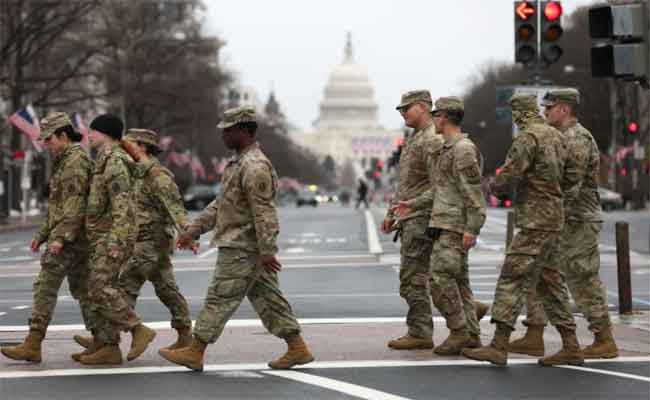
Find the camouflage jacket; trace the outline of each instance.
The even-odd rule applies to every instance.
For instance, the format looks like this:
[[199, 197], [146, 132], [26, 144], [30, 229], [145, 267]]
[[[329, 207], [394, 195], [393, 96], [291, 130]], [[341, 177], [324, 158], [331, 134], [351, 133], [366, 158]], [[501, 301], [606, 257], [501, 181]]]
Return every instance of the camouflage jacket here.
[[136, 230], [135, 208], [133, 203], [132, 180], [133, 160], [119, 144], [114, 144], [108, 149], [101, 151], [94, 169], [87, 210], [87, 228], [91, 241], [106, 240], [109, 249], [122, 249], [131, 247], [135, 240]]
[[566, 178], [563, 186], [565, 197], [565, 215], [568, 220], [591, 222], [597, 222], [602, 221], [600, 199], [598, 191], [600, 164], [600, 155], [597, 144], [589, 131], [577, 122], [563, 132], [568, 155], [565, 171]]
[[[428, 217], [430, 213], [433, 199], [433, 180], [435, 175], [434, 160], [436, 155], [442, 147], [443, 141], [442, 137], [436, 133], [434, 125], [431, 123], [421, 130], [413, 133], [406, 138], [400, 159], [399, 171], [397, 177], [395, 194], [391, 202], [392, 207], [400, 201], [407, 201], [412, 211], [404, 220], [422, 215]], [[386, 217], [394, 218], [390, 206]]]
[[53, 165], [53, 173], [49, 183], [48, 209], [46, 218], [41, 228], [34, 238], [39, 243], [58, 241], [62, 243], [71, 243], [85, 238], [85, 229], [84, 224], [85, 220], [87, 203], [93, 164], [87, 153], [77, 144], [72, 144], [63, 150], [55, 159]]
[[278, 250], [276, 240], [279, 233], [279, 223], [275, 203], [278, 179], [274, 168], [257, 143], [255, 143], [230, 160], [223, 173], [220, 194], [190, 225], [188, 232], [195, 236], [216, 229], [211, 243], [218, 247], [238, 248], [266, 255], [276, 254]]
[[461, 233], [470, 233], [477, 236], [486, 219], [486, 203], [481, 187], [482, 156], [473, 142], [464, 135], [459, 135], [444, 144], [442, 149], [437, 159], [437, 166], [434, 187], [434, 198], [430, 226]]
[[516, 224], [518, 228], [551, 231], [561, 231], [564, 224], [563, 191], [562, 191], [566, 153], [562, 134], [554, 128], [544, 123], [540, 116], [536, 115], [522, 121], [519, 125], [519, 134], [513, 141], [508, 151], [505, 162], [491, 189], [497, 195], [507, 194], [513, 189], [516, 193]]
[[171, 236], [175, 227], [179, 232], [188, 224], [187, 212], [184, 207], [178, 187], [175, 182], [173, 174], [158, 161], [154, 156], [148, 160], [138, 163], [135, 172], [134, 192], [136, 207], [136, 218], [139, 236], [164, 230]]

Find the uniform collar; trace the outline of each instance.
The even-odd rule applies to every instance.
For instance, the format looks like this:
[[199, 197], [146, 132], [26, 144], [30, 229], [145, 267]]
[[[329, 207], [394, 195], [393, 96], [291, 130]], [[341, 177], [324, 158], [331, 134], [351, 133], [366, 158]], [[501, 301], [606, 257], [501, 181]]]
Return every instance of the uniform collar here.
[[453, 146], [458, 142], [463, 139], [467, 138], [467, 134], [463, 133], [459, 133], [461, 134], [457, 135], [449, 141], [445, 140], [445, 142], [443, 146], [448, 148]]
[[246, 147], [239, 153], [235, 154], [231, 159], [231, 162], [237, 162], [241, 160], [247, 153], [255, 149], [259, 149], [259, 143], [257, 142], [253, 142], [253, 143]]

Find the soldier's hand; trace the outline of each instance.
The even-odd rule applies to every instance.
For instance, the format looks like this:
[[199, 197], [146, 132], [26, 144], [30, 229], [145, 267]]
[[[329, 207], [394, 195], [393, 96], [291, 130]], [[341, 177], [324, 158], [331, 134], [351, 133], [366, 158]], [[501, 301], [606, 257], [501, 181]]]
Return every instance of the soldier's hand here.
[[187, 232], [182, 232], [177, 239], [176, 245], [178, 249], [185, 250], [192, 249], [193, 245], [195, 245], [192, 235]]
[[57, 241], [52, 242], [48, 247], [49, 252], [53, 254], [53, 255], [57, 255], [61, 252], [63, 247], [63, 243], [57, 240]]
[[121, 253], [119, 250], [115, 249], [109, 251], [109, 256], [112, 258], [116, 259], [120, 257]]
[[389, 217], [386, 217], [383, 221], [381, 225], [381, 231], [385, 234], [387, 234], [395, 230], [396, 228], [395, 224], [393, 219]]
[[145, 152], [139, 147], [137, 143], [131, 140], [127, 139], [122, 139], [121, 144], [125, 151], [136, 161], [145, 160], [147, 157]]
[[465, 251], [467, 251], [476, 245], [476, 236], [467, 232], [463, 234], [463, 247]]
[[194, 239], [190, 245], [190, 248], [193, 253], [193, 254], [197, 255], [200, 247], [200, 241]]
[[40, 243], [40, 242], [35, 239], [33, 239], [30, 243], [30, 250], [35, 253], [39, 251]]
[[393, 207], [393, 213], [399, 217], [403, 218], [404, 217], [411, 213], [411, 208], [406, 201], [399, 201], [397, 205]]
[[280, 271], [281, 269], [281, 265], [280, 263], [275, 256], [276, 255], [264, 255], [260, 257], [260, 261], [266, 272], [271, 273], [276, 273]]

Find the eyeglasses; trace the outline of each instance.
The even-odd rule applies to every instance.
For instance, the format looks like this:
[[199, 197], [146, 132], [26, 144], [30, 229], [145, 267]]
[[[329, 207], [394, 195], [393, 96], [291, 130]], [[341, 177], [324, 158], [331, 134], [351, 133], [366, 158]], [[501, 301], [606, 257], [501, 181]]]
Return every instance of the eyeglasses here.
[[399, 110], [399, 111], [401, 115], [405, 115], [413, 104], [409, 104], [402, 107]]

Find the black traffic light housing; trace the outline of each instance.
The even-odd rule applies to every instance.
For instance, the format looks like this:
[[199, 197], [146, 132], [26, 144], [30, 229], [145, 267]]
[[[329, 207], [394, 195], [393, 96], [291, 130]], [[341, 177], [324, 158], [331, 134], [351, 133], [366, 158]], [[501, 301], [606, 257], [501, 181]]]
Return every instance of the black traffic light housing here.
[[532, 65], [536, 63], [538, 59], [538, 11], [535, 2], [523, 1], [515, 1], [514, 5], [515, 23], [515, 62], [527, 65]]
[[545, 1], [540, 3], [541, 20], [540, 27], [540, 31], [541, 51], [540, 55], [542, 66], [547, 66], [556, 62], [563, 56], [563, 49], [561, 45], [563, 30], [561, 22], [563, 13], [562, 4], [558, 1]]

